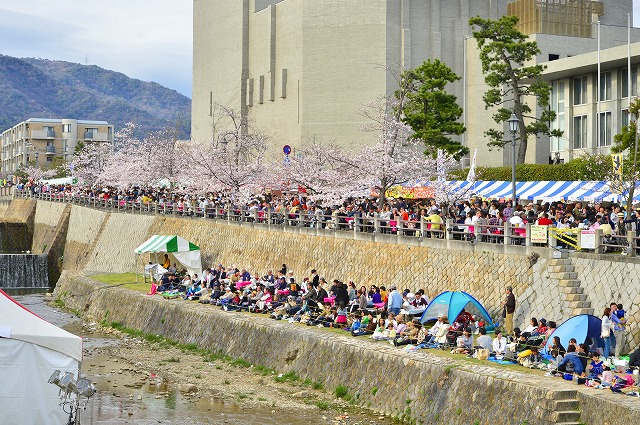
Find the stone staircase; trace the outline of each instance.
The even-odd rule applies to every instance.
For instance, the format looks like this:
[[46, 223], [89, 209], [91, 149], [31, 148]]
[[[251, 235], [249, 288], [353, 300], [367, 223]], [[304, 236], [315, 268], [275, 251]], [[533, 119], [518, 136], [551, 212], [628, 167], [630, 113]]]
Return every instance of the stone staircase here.
[[565, 390], [559, 390], [554, 392], [554, 399], [552, 403], [551, 409], [553, 412], [550, 419], [559, 425], [577, 425], [581, 424], [580, 417], [581, 419], [581, 413], [579, 409], [579, 401], [577, 397], [577, 390], [571, 390], [567, 389]]
[[565, 295], [565, 299], [568, 303], [569, 308], [571, 311], [571, 316], [583, 314], [593, 314], [594, 310], [583, 289], [574, 266], [567, 253], [563, 253], [563, 258], [554, 258], [549, 261], [550, 278], [556, 279], [560, 288]]

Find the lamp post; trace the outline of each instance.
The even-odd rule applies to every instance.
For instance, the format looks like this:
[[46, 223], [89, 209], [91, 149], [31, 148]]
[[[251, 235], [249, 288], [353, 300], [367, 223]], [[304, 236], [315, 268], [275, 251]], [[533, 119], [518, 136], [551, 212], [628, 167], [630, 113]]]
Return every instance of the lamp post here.
[[37, 149], [34, 154], [35, 158], [35, 164], [37, 168], [38, 165], [39, 151], [38, 153]]
[[511, 145], [512, 145], [512, 207], [515, 211], [516, 205], [516, 142], [516, 134], [518, 127], [519, 121], [515, 114], [516, 113], [512, 113], [509, 119], [507, 119], [512, 137]]

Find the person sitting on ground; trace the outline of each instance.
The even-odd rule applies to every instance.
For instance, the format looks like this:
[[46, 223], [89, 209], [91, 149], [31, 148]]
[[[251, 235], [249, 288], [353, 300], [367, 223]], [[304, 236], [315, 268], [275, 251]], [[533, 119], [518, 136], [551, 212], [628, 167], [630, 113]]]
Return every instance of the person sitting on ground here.
[[522, 331], [522, 335], [524, 335], [525, 339], [532, 335], [532, 333], [538, 329], [538, 322], [536, 318], [532, 317], [530, 321], [530, 324]]
[[590, 353], [591, 361], [588, 368], [589, 372], [588, 378], [595, 379], [599, 381], [604, 370], [604, 364], [602, 360], [600, 360], [600, 354], [594, 351]]
[[552, 341], [547, 347], [550, 354], [559, 361], [558, 357], [559, 358], [563, 358], [566, 353], [567, 350], [566, 350], [562, 344], [561, 345], [560, 338], [557, 336], [553, 336]]
[[391, 342], [396, 346], [398, 346], [416, 343], [416, 340], [419, 330], [413, 321], [409, 321], [406, 325], [397, 335]]
[[629, 366], [632, 367], [640, 368], [640, 348], [638, 348], [631, 353], [630, 352]]
[[480, 336], [476, 339], [476, 347], [477, 347], [489, 350], [489, 353], [492, 349], [493, 343], [492, 338], [488, 335], [487, 334], [486, 330], [484, 327], [480, 327], [479, 332]]
[[542, 358], [539, 352], [539, 347], [532, 346], [528, 351], [527, 356], [518, 356], [518, 361], [522, 366], [531, 368], [535, 367], [541, 363]]
[[352, 335], [355, 336], [368, 335], [372, 335], [375, 331], [377, 327], [377, 324], [372, 312], [368, 312], [367, 316], [362, 319], [361, 322], [360, 329], [357, 331], [352, 331]]
[[581, 360], [576, 352], [576, 345], [570, 345], [567, 350], [567, 353], [559, 364], [556, 370], [552, 371], [552, 373], [562, 372], [567, 373], [573, 373], [581, 377], [585, 372], [582, 361]]
[[458, 337], [457, 342], [457, 347], [451, 352], [458, 354], [464, 354], [471, 355], [473, 352], [473, 337], [471, 329], [468, 327], [464, 329], [462, 336]]
[[501, 359], [505, 356], [507, 348], [507, 339], [503, 335], [501, 330], [497, 330], [494, 339], [492, 343], [492, 351], [497, 359]]

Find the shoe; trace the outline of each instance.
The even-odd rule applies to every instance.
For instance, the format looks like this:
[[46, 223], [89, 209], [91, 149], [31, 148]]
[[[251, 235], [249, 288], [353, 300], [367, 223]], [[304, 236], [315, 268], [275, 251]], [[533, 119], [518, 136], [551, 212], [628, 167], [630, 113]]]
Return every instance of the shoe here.
[[450, 354], [455, 354], [455, 349], [454, 349], [450, 351]]

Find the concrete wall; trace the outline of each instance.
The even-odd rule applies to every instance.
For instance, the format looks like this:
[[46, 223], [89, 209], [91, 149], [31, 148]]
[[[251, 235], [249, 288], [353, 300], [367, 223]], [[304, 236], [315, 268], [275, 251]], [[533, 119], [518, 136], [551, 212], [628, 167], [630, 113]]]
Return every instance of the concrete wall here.
[[34, 220], [34, 232], [31, 251], [34, 253], [42, 253], [46, 252], [47, 248], [51, 246], [53, 238], [55, 237], [55, 232], [61, 218], [67, 206], [66, 204], [58, 203], [47, 203], [41, 202], [37, 204]]
[[[546, 425], [579, 419], [581, 410], [587, 412], [580, 420], [589, 425], [612, 423], [635, 423], [640, 412], [637, 403], [622, 406], [619, 395], [578, 386], [559, 379], [546, 378], [503, 368], [434, 355], [425, 350], [413, 354], [384, 343], [375, 343], [366, 338], [354, 338], [298, 324], [274, 321], [264, 316], [247, 313], [227, 313], [212, 306], [148, 296], [121, 288], [111, 288], [84, 277], [75, 277], [65, 272], [58, 284], [55, 294], [66, 301], [68, 307], [79, 310], [88, 318], [98, 321], [118, 322], [125, 326], [216, 351], [282, 372], [294, 371], [303, 378], [322, 382], [327, 391], [332, 391], [339, 385], [346, 386], [358, 404], [424, 424], [492, 424], [496, 425], [529, 424]], [[216, 326], [193, 326], [194, 323], [216, 323]]]

